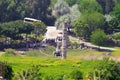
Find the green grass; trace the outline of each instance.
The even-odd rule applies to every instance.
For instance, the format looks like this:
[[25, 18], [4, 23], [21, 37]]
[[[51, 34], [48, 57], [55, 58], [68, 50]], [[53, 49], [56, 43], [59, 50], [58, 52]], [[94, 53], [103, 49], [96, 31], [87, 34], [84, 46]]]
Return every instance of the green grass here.
[[12, 66], [15, 73], [20, 72], [24, 70], [29, 68], [30, 66], [35, 65], [39, 65], [37, 64], [41, 65], [41, 71], [43, 74], [43, 76], [50, 75], [55, 75], [64, 74], [68, 74], [74, 70], [74, 69], [78, 69], [82, 71], [83, 72], [85, 73], [83, 74], [87, 74], [87, 72], [91, 71], [93, 69], [93, 65], [96, 64], [97, 61], [91, 61], [93, 60], [89, 61], [73, 60], [72, 59], [62, 60], [59, 58], [40, 58], [39, 56], [39, 58], [24, 56], [16, 56], [18, 57], [14, 56], [9, 57], [7, 56], [6, 58], [5, 54], [0, 57], [1, 61], [6, 61]]
[[93, 65], [97, 63], [97, 61], [91, 61], [93, 60], [87, 61], [77, 59], [79, 60], [76, 60], [69, 58], [65, 60], [61, 60], [60, 58], [48, 57], [50, 58], [46, 57], [47, 58], [43, 57], [35, 57], [21, 56], [17, 55], [19, 56], [9, 56], [7, 55], [6, 57], [6, 54], [3, 54], [0, 58], [1, 61], [6, 61], [11, 65], [13, 69], [15, 74], [18, 72], [22, 72], [24, 70], [28, 69], [30, 66], [35, 65], [41, 65], [41, 70], [42, 76], [46, 76], [55, 75], [53, 76], [64, 74], [69, 74], [75, 69], [77, 69], [83, 72], [85, 76], [89, 71], [93, 70]]
[[53, 56], [53, 51], [54, 53], [55, 49], [56, 48], [48, 46], [39, 50], [34, 50], [26, 52], [27, 57], [28, 56], [35, 57], [49, 57]]
[[13, 69], [15, 74], [18, 72], [22, 72], [22, 71], [27, 69], [31, 67], [29, 66], [36, 65], [40, 65], [41, 67], [41, 72], [43, 77], [46, 76], [55, 76], [63, 74], [67, 74], [68, 75], [75, 69], [82, 71], [85, 77], [90, 71], [92, 71], [94, 67], [94, 65], [98, 65], [99, 60], [81, 60], [78, 58], [75, 57], [91, 54], [103, 54], [104, 52], [93, 51], [89, 50], [73, 49], [68, 49], [67, 52], [67, 59], [62, 61], [60, 57], [53, 57], [53, 54], [52, 54], [55, 49], [52, 47], [48, 46], [48, 47], [41, 49], [40, 53], [39, 51], [32, 50], [34, 51], [28, 52], [30, 54], [26, 56], [16, 55], [6, 54], [2, 54], [0, 57], [1, 62], [2, 61], [6, 61], [11, 65]]
[[79, 56], [84, 55], [84, 56], [90, 54], [104, 54], [104, 52], [95, 51], [87, 49], [84, 49], [84, 50], [77, 48], [79, 49], [70, 49], [66, 50], [68, 51], [68, 56], [71, 57], [75, 57]]
[[116, 48], [116, 50], [111, 53], [114, 55], [120, 55], [120, 48]]

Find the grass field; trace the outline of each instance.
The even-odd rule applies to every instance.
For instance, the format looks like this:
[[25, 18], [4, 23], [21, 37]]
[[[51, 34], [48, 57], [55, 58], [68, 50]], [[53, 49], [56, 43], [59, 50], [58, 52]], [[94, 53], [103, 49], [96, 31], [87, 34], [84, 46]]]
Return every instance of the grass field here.
[[97, 64], [97, 61], [93, 60], [88, 61], [80, 60], [74, 60], [69, 58], [65, 60], [61, 60], [60, 58], [56, 58], [52, 57], [48, 58], [49, 57], [45, 58], [37, 57], [36, 59], [36, 57], [20, 56], [6, 56], [5, 54], [0, 57], [0, 58], [2, 61], [6, 61], [13, 67], [14, 73], [20, 72], [24, 70], [29, 68], [30, 66], [35, 65], [41, 65], [41, 71], [43, 74], [43, 76], [55, 75], [68, 74], [74, 70], [77, 69], [83, 72], [84, 72], [85, 75], [94, 68], [92, 67]]
[[116, 50], [111, 53], [114, 55], [120, 55], [120, 48], [115, 48]]
[[28, 69], [30, 66], [35, 65], [41, 65], [41, 70], [42, 76], [53, 76], [65, 74], [70, 74], [72, 71], [77, 69], [78, 70], [82, 71], [84, 74], [85, 77], [89, 72], [93, 70], [94, 66], [94, 65], [98, 65], [98, 62], [101, 60], [82, 60], [78, 58], [75, 57], [77, 57], [82, 55], [82, 56], [84, 55], [85, 56], [89, 54], [103, 54], [104, 52], [93, 51], [89, 50], [73, 49], [68, 49], [67, 55], [67, 59], [62, 61], [60, 57], [53, 57], [53, 55], [52, 54], [55, 49], [50, 47], [48, 47], [43, 49], [39, 52], [40, 51], [32, 51], [28, 52], [28, 55], [26, 56], [17, 55], [3, 54], [0, 56], [0, 60], [3, 61], [7, 61], [12, 67], [15, 75], [18, 72], [22, 72], [24, 70]]

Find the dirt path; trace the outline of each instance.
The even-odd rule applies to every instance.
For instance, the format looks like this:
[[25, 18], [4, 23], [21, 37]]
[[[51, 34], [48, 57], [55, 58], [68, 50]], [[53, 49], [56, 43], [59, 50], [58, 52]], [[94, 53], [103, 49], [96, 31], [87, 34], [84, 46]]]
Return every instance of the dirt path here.
[[[98, 48], [105, 50], [108, 50], [113, 51], [117, 49], [113, 48], [105, 47], [100, 47], [92, 44], [89, 42], [87, 42], [80, 40], [80, 43], [85, 43], [83, 44], [89, 47]], [[78, 42], [78, 39], [75, 37], [69, 36], [69, 39], [73, 42]]]

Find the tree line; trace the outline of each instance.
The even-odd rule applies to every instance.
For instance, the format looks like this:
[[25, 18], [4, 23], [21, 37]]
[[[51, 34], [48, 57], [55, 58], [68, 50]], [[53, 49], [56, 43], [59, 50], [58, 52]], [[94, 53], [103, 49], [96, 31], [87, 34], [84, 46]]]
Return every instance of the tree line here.
[[0, 0], [0, 21], [1, 23], [6, 22], [18, 20], [22, 20], [24, 17], [30, 17], [44, 21], [46, 23], [52, 24], [50, 23], [52, 22], [48, 22], [52, 20], [51, 14], [51, 10], [49, 9], [50, 1], [51, 0]]
[[[71, 27], [73, 28], [73, 32], [79, 37], [84, 37], [82, 38], [90, 40], [92, 36], [91, 36], [94, 30], [95, 31], [97, 29], [102, 29], [105, 34], [112, 34], [119, 31], [120, 30], [119, 25], [120, 17], [119, 19], [120, 7], [119, 9], [120, 5], [119, 6], [120, 1], [118, 0], [63, 0], [65, 1], [61, 0], [1, 0], [0, 3], [0, 20], [1, 26], [8, 26], [6, 27], [0, 27], [1, 29], [0, 33], [5, 36], [11, 37], [12, 38], [19, 37], [19, 34], [24, 33], [28, 34], [33, 30], [31, 25], [24, 23], [23, 25], [16, 24], [17, 22], [14, 21], [18, 20], [22, 20], [25, 17], [30, 17], [35, 18], [41, 20], [47, 25], [54, 25], [59, 29], [60, 29], [62, 24], [65, 22], [67, 23], [68, 29], [69, 31]], [[22, 26], [24, 25], [26, 28], [22, 27], [21, 28], [17, 27], [18, 25]], [[28, 26], [30, 26], [30, 28], [27, 27]], [[94, 41], [96, 40], [92, 40], [90, 41]], [[16, 23], [14, 24], [13, 24], [14, 22]], [[17, 29], [18, 28], [20, 29]], [[8, 30], [10, 31], [7, 31]]]
[[[30, 23], [26, 23], [21, 20], [16, 20], [18, 21], [15, 21], [3, 23], [0, 24], [0, 36], [3, 37], [8, 37], [14, 40], [18, 40], [22, 38], [23, 38], [22, 34], [26, 34], [27, 35], [32, 33], [38, 35], [43, 35], [46, 31], [46, 25], [42, 22], [36, 22]], [[38, 32], [40, 33], [35, 33]]]
[[[114, 44], [113, 37], [113, 35], [117, 37], [117, 36], [113, 34], [115, 34], [120, 31], [119, 24], [119, 15], [120, 7], [119, 0], [79, 0], [74, 0], [72, 5], [71, 5], [68, 3], [73, 1], [72, 0], [68, 0], [62, 1], [64, 0], [58, 0], [53, 7], [53, 14], [56, 18], [55, 25], [59, 30], [64, 22], [68, 23], [67, 24], [68, 29], [72, 27], [73, 32], [75, 33], [77, 37], [81, 37], [86, 40], [91, 42], [97, 45], [103, 45], [104, 43], [104, 46], [109, 44], [105, 44], [113, 41]], [[98, 34], [99, 35], [94, 35], [94, 34]], [[105, 37], [100, 37], [103, 36]]]
[[[0, 22], [7, 22], [17, 20], [23, 19], [25, 17], [30, 17], [42, 20], [44, 22], [47, 24], [52, 25], [54, 24], [55, 19], [51, 13], [52, 13], [53, 6], [54, 6], [57, 1], [58, 0], [1, 0], [0, 3]], [[99, 7], [100, 6], [102, 10], [103, 15], [104, 14], [108, 13], [112, 11], [114, 6], [115, 6], [115, 4], [120, 2], [119, 0], [89, 0], [91, 1], [87, 0], [65, 0], [68, 4], [69, 6], [73, 6], [75, 4], [79, 4], [79, 8], [81, 12], [84, 12], [85, 8], [90, 10], [87, 11], [91, 11], [92, 8], [95, 8], [95, 5], [97, 9], [98, 6]], [[86, 8], [85, 6], [85, 3], [87, 3], [88, 1], [89, 5], [88, 4]], [[97, 3], [97, 5], [96, 5], [93, 4]], [[98, 10], [100, 10], [99, 8]], [[89, 7], [90, 6], [92, 7]], [[87, 8], [88, 7], [90, 8]]]

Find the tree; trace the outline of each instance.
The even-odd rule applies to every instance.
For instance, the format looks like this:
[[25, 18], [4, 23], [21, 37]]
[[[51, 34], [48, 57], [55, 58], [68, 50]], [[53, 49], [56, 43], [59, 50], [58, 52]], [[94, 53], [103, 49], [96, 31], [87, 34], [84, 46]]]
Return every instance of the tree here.
[[58, 0], [58, 1], [54, 6], [53, 11], [53, 15], [57, 17], [58, 18], [61, 16], [65, 15], [70, 13], [69, 5], [64, 1], [62, 0]]
[[50, 4], [50, 0], [24, 0], [26, 7], [27, 11], [26, 9], [26, 16], [31, 17], [42, 20], [46, 20], [44, 19], [47, 18], [48, 13], [47, 15], [48, 12], [48, 8]]
[[58, 27], [56, 28], [61, 30], [62, 29], [62, 25], [65, 23], [67, 23], [67, 28], [69, 28], [71, 24], [71, 18], [69, 14], [65, 15], [64, 15], [57, 19], [56, 23], [55, 21], [55, 26]]
[[15, 20], [22, 19], [24, 16], [25, 18], [25, 9], [26, 11], [24, 3], [23, 4], [22, 0], [21, 1], [19, 0], [1, 0], [0, 3], [0, 11], [1, 11], [0, 15], [1, 19], [0, 17], [0, 22], [6, 22]]
[[120, 3], [120, 0], [113, 0], [115, 3], [116, 4]]
[[94, 31], [93, 32], [91, 36], [91, 42], [96, 45], [101, 46], [105, 46], [105, 45], [107, 42], [109, 38], [107, 36], [104, 32], [103, 30], [98, 29]]
[[51, 12], [52, 12], [49, 7], [50, 3], [50, 0], [0, 0], [0, 12], [1, 10], [0, 15], [0, 21], [1, 23], [6, 22], [18, 20], [22, 19], [27, 16], [28, 17], [30, 17], [42, 20], [42, 21], [47, 23], [48, 21], [50, 25], [51, 22], [51, 20], [52, 18], [54, 22], [54, 18], [52, 16]]
[[34, 32], [36, 36], [42, 35], [43, 36], [47, 30], [47, 26], [42, 22], [34, 22], [33, 24], [34, 28]]
[[25, 34], [29, 34], [33, 31], [33, 27], [34, 28], [32, 24], [28, 23], [23, 23], [25, 22], [19, 20], [17, 21], [8, 22], [0, 24], [1, 31], [1, 35], [4, 35], [6, 37], [10, 37], [12, 39], [17, 39], [18, 36], [21, 36], [19, 35], [24, 33]]
[[52, 9], [57, 2], [57, 0], [51, 0], [50, 5], [50, 6]]
[[56, 25], [57, 29], [62, 29], [62, 24], [63, 26], [64, 22], [68, 24], [66, 25], [68, 29], [68, 33], [70, 30], [71, 27], [72, 29], [72, 23], [78, 19], [81, 15], [80, 11], [78, 9], [78, 5], [76, 4], [77, 5], [73, 5], [70, 9], [70, 13], [62, 16], [58, 18], [56, 22], [55, 23], [55, 27]]
[[77, 20], [81, 17], [81, 13], [78, 8], [78, 4], [76, 4], [71, 7], [70, 8], [70, 13], [71, 23], [75, 22]]
[[86, 39], [88, 37], [89, 33], [88, 30], [89, 32], [89, 28], [88, 24], [83, 23], [80, 19], [78, 20], [77, 21], [73, 23], [74, 29], [75, 34], [76, 32], [77, 37], [80, 37], [78, 38], [83, 37]]
[[102, 6], [103, 12], [104, 14], [108, 14], [112, 11], [115, 4], [114, 0], [95, 0]]
[[111, 11], [111, 15], [113, 18], [108, 22], [108, 26], [109, 30], [111, 30], [113, 32], [119, 32], [120, 30], [120, 4], [116, 4], [112, 12]]
[[[94, 11], [98, 12], [102, 12], [102, 8], [101, 7], [96, 1], [97, 0], [82, 0], [79, 5], [79, 8], [80, 12], [85, 13], [87, 13], [96, 12]], [[86, 5], [87, 5], [87, 6], [86, 7]]]
[[81, 2], [81, 0], [64, 0], [70, 5], [68, 6], [72, 6], [75, 5], [78, 1]]
[[[78, 20], [73, 23], [73, 26], [78, 29], [77, 34], [78, 35], [79, 33], [81, 37], [88, 38], [89, 39], [92, 32], [93, 31], [99, 28], [102, 28], [103, 24], [104, 26], [105, 19], [103, 15], [97, 12], [96, 12], [89, 14], [85, 14], [81, 16]], [[80, 31], [82, 32], [79, 32]]]

